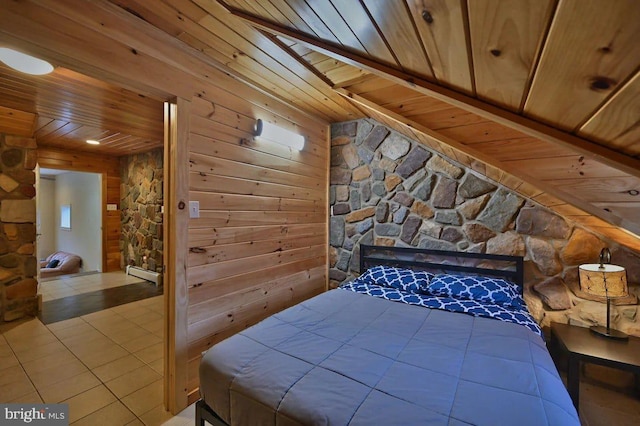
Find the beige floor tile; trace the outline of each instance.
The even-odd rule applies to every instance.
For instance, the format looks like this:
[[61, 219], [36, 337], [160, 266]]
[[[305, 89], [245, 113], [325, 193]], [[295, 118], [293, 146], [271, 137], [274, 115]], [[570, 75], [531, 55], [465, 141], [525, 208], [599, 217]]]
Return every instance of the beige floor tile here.
[[101, 345], [100, 347], [93, 349], [89, 348], [85, 348], [85, 350], [79, 351], [74, 349], [74, 353], [85, 365], [91, 369], [101, 366], [130, 354], [120, 346], [114, 343], [106, 345]]
[[122, 348], [123, 347], [131, 353], [139, 351], [162, 342], [162, 338], [158, 337], [146, 330], [142, 329], [137, 329], [142, 331], [143, 335], [142, 333], [138, 338], [121, 343]]
[[54, 384], [54, 385], [38, 388], [41, 397], [45, 403], [57, 403], [75, 396], [81, 393], [89, 390], [101, 384], [101, 382], [91, 372], [87, 371], [75, 376], [70, 377]]
[[68, 349], [58, 340], [45, 344], [46, 345], [35, 346], [26, 350], [16, 351], [16, 356], [21, 363], [25, 363], [36, 360], [44, 358], [51, 355], [58, 354], [62, 354], [68, 352]]
[[56, 353], [55, 353], [44, 356], [39, 359], [26, 362], [23, 362], [22, 365], [27, 374], [29, 375], [46, 371], [50, 371], [53, 369], [60, 369], [64, 368], [78, 359], [66, 348]]
[[2, 375], [0, 379], [1, 382], [0, 387], [0, 402], [4, 402], [13, 400], [35, 392], [35, 389], [32, 383], [22, 369], [18, 366], [14, 367], [9, 367], [8, 369], [4, 369], [0, 372]]
[[106, 318], [121, 318], [118, 314], [109, 310], [101, 310], [103, 311], [98, 311], [93, 313], [82, 316], [80, 317], [85, 321], [91, 323], [98, 321], [103, 320]]
[[161, 319], [159, 320], [155, 320], [140, 324], [141, 327], [153, 333], [158, 333], [163, 331], [164, 327], [164, 321], [165, 320]]
[[65, 362], [63, 366], [54, 366], [49, 369], [32, 373], [26, 373], [37, 388], [41, 388], [55, 384], [64, 380], [88, 371], [85, 365], [78, 360]]
[[117, 378], [106, 382], [106, 386], [117, 396], [121, 399], [162, 378], [162, 376], [148, 366], [144, 366], [128, 373], [124, 374]]
[[33, 335], [39, 334], [44, 326], [42, 324], [38, 319], [34, 318], [24, 318], [15, 321], [7, 322], [0, 324], [0, 333], [9, 341], [14, 337], [19, 337], [26, 332], [30, 333]]
[[69, 339], [78, 338], [81, 336], [89, 335], [92, 333], [96, 333], [97, 331], [94, 327], [79, 318], [74, 318], [80, 320], [73, 323], [66, 327], [62, 328], [53, 328], [52, 331], [55, 336], [63, 341]]
[[164, 295], [159, 295], [161, 296], [157, 296], [140, 300], [139, 303], [143, 306], [156, 307], [161, 306], [163, 305]]
[[67, 289], [53, 290], [47, 291], [42, 293], [43, 302], [46, 301], [54, 300], [63, 298], [73, 296], [80, 294], [81, 293], [72, 288]]
[[21, 366], [19, 364], [5, 367], [4, 364], [0, 364], [0, 386], [10, 383], [25, 379], [28, 380], [28, 377]]
[[133, 355], [128, 355], [93, 369], [92, 371], [101, 381], [105, 383], [134, 370], [141, 368], [145, 365], [143, 362]]
[[60, 339], [63, 343], [73, 351], [83, 347], [89, 346], [94, 347], [98, 345], [105, 345], [109, 343], [113, 343], [110, 339], [103, 334], [97, 330], [93, 329], [93, 330], [84, 332], [79, 335], [69, 335]]
[[119, 317], [115, 317], [102, 320], [98, 320], [91, 323], [91, 325], [101, 332], [106, 335], [114, 335], [114, 333], [119, 333], [134, 327], [138, 327], [138, 325], [122, 317], [118, 316]]
[[3, 368], [18, 365], [19, 363], [18, 358], [14, 355], [13, 350], [12, 352], [10, 348], [7, 350], [3, 350], [3, 353], [0, 353], [0, 368]]
[[112, 311], [122, 316], [122, 317], [130, 319], [152, 313], [152, 311], [143, 306], [140, 305], [134, 302], [135, 303], [129, 303], [110, 308]]
[[133, 354], [144, 362], [148, 364], [159, 359], [163, 359], [164, 350], [164, 346], [162, 342], [153, 345], [141, 350], [133, 353]]
[[139, 416], [140, 420], [147, 426], [157, 426], [162, 425], [173, 417], [171, 413], [165, 410], [163, 405], [161, 404], [143, 414]]
[[148, 364], [149, 366], [161, 375], [164, 376], [164, 357], [159, 359]]
[[145, 330], [137, 325], [129, 328], [115, 332], [106, 332], [105, 334], [109, 337], [115, 342], [123, 346], [123, 343], [137, 340], [141, 338], [149, 335], [149, 331]]
[[143, 306], [139, 306], [125, 312], [121, 312], [120, 315], [139, 325], [144, 324], [155, 319], [161, 318], [161, 315], [159, 315], [155, 312]]
[[99, 385], [89, 390], [64, 401], [62, 402], [69, 404], [69, 422], [72, 423], [116, 401], [116, 397], [103, 385]]
[[69, 327], [75, 326], [87, 323], [79, 317], [75, 317], [67, 320], [60, 321], [53, 323], [47, 324], [48, 328], [57, 335], [56, 331], [59, 331]]
[[31, 335], [29, 331], [24, 331], [26, 332], [18, 337], [10, 338], [12, 339], [7, 338], [10, 345], [14, 352], [22, 352], [27, 351], [35, 347], [42, 346], [54, 342], [58, 340], [52, 333], [47, 330], [47, 334], [43, 333]]
[[89, 415], [78, 420], [71, 425], [75, 426], [123, 426], [136, 419], [136, 416], [123, 404], [119, 401], [116, 401], [94, 412]]
[[30, 393], [8, 401], [6, 402], [10, 403], [33, 404], [38, 404], [43, 403], [43, 402], [38, 393], [34, 391]]
[[41, 285], [39, 290], [44, 292], [45, 291], [57, 290], [69, 288], [69, 284], [64, 280], [56, 280], [54, 281], [47, 281], [41, 282]]
[[139, 309], [144, 312], [144, 314], [130, 317], [129, 319], [133, 322], [139, 325], [147, 324], [154, 321], [162, 320], [163, 316], [149, 309], [143, 307]]
[[48, 333], [48, 329], [36, 318], [24, 318], [20, 320], [10, 322], [5, 324], [6, 329], [3, 328], [3, 335], [10, 343], [13, 337], [22, 338], [25, 333], [29, 333], [32, 337], [44, 333]]
[[135, 414], [139, 417], [153, 408], [163, 403], [163, 380], [160, 379], [122, 398], [121, 401]]
[[145, 426], [140, 419], [137, 418], [132, 421], [133, 422], [127, 423], [127, 425], [125, 426]]

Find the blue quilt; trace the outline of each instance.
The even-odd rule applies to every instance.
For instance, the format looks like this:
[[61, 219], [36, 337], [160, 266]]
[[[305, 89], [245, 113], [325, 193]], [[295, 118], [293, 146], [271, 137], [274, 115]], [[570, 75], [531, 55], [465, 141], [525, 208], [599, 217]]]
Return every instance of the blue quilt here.
[[408, 304], [449, 311], [490, 318], [522, 325], [533, 331], [544, 338], [541, 328], [527, 310], [524, 301], [518, 307], [484, 303], [474, 300], [428, 295], [375, 284], [366, 280], [357, 279], [341, 286], [341, 289], [347, 290], [376, 297]]
[[[354, 426], [389, 425], [486, 426], [507, 425], [530, 426], [550, 425], [579, 426], [580, 422], [575, 409], [542, 339], [528, 328], [494, 319], [424, 308], [413, 303], [454, 306], [475, 314], [474, 309], [484, 312], [493, 309], [462, 302], [395, 292], [391, 289], [360, 286], [356, 284], [350, 285], [375, 297], [343, 289], [331, 290], [278, 313], [215, 345], [204, 354], [200, 366], [200, 392], [205, 402], [229, 425], [347, 425]], [[390, 298], [404, 298], [412, 303], [396, 303], [382, 298], [383, 293]], [[514, 311], [503, 311], [506, 316], [519, 316]]]

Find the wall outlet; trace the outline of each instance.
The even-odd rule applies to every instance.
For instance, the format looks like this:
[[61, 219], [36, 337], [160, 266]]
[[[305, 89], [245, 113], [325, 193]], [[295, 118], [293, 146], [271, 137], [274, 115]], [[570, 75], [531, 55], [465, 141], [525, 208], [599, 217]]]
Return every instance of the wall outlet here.
[[189, 210], [190, 218], [198, 218], [200, 217], [199, 210], [199, 201], [189, 201]]

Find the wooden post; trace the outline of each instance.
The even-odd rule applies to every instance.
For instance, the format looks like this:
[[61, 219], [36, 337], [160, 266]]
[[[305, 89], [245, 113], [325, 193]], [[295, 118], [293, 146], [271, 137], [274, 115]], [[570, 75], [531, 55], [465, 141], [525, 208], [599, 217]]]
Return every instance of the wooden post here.
[[187, 407], [187, 346], [187, 309], [188, 305], [186, 256], [187, 252], [188, 202], [188, 146], [190, 102], [179, 97], [175, 103], [166, 103], [165, 107], [164, 194], [165, 203], [163, 220], [164, 226], [164, 259], [165, 271], [164, 275], [165, 327], [165, 351], [164, 398], [165, 408], [175, 414]]

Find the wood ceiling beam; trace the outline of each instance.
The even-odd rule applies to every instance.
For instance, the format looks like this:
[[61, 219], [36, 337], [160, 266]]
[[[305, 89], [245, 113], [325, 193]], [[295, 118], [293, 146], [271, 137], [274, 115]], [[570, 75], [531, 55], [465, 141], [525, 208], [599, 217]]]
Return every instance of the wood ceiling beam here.
[[500, 161], [460, 142], [439, 133], [401, 115], [387, 109], [358, 95], [343, 89], [336, 89], [337, 92], [346, 98], [362, 106], [386, 117], [401, 125], [409, 127], [414, 131], [418, 132], [435, 141], [449, 146], [463, 153], [489, 165], [500, 169], [553, 196], [571, 204], [587, 213], [597, 217], [619, 227], [640, 235], [640, 224], [628, 220], [608, 212], [592, 204], [567, 193], [544, 181], [538, 179], [524, 172], [519, 168]]
[[521, 132], [526, 135], [557, 144], [597, 161], [636, 177], [640, 177], [640, 160], [620, 153], [588, 140], [578, 137], [542, 123], [492, 105], [407, 73], [327, 42], [309, 36], [303, 33], [260, 18], [229, 6], [222, 1], [218, 0], [232, 14], [246, 21], [258, 29], [293, 39], [309, 48], [350, 65], [355, 66], [421, 93], [427, 95]]

